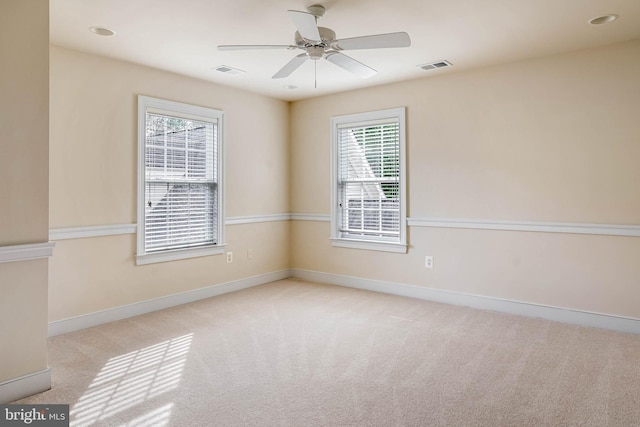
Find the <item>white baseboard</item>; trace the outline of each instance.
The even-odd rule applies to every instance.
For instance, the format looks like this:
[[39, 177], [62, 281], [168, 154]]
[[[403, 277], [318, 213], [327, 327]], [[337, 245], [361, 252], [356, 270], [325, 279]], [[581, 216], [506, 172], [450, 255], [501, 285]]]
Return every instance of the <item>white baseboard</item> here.
[[291, 277], [289, 269], [274, 272], [214, 285], [181, 293], [127, 305], [66, 319], [50, 322], [48, 329], [49, 336], [55, 336], [95, 326], [160, 310], [243, 289], [268, 283], [273, 281], [285, 279]]
[[449, 304], [531, 317], [536, 317], [566, 323], [631, 333], [640, 334], [640, 319], [617, 316], [535, 304], [477, 295], [453, 292], [404, 284], [330, 274], [321, 272], [297, 269], [291, 269], [291, 276], [302, 280], [367, 290]]
[[353, 277], [300, 269], [292, 269], [273, 272], [220, 284], [159, 298], [149, 300], [49, 323], [49, 336], [59, 335], [187, 303], [292, 277], [311, 282], [324, 283], [414, 298], [436, 302], [538, 318], [590, 327], [640, 334], [640, 319], [590, 312], [470, 294], [447, 291], [405, 284]]
[[48, 390], [51, 388], [51, 372], [49, 368], [47, 369], [7, 381], [0, 384], [0, 404], [5, 404]]

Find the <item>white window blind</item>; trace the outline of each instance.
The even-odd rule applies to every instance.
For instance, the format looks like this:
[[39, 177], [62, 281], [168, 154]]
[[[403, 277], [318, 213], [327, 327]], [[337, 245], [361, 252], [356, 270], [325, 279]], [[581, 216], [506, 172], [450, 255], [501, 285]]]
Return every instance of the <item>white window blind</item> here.
[[[144, 113], [143, 159], [142, 187], [139, 213], [144, 215], [142, 231], [143, 237], [139, 236], [139, 256], [170, 251], [218, 246], [220, 235], [219, 158], [220, 117], [206, 114], [210, 110], [151, 98], [141, 97], [145, 104]], [[205, 115], [190, 114], [191, 109]], [[153, 101], [158, 101], [163, 108], [159, 108]]]
[[334, 209], [334, 239], [343, 239], [398, 244], [405, 244], [404, 184], [404, 177], [403, 123], [397, 110], [386, 110], [377, 114], [363, 114], [334, 118], [334, 176], [335, 185], [334, 196], [336, 205]]
[[384, 123], [358, 127], [345, 127], [339, 129], [339, 176], [338, 189], [340, 201], [341, 220], [340, 229], [343, 236], [356, 237], [374, 237], [382, 239], [398, 240], [400, 235], [399, 164], [399, 123]]

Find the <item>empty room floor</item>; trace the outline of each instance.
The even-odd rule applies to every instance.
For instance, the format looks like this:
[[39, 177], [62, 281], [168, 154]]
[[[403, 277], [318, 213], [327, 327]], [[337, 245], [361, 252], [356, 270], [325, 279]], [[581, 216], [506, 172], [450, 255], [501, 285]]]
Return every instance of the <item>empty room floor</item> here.
[[22, 400], [18, 403], [70, 403], [72, 426], [405, 426], [631, 426], [640, 424], [640, 336], [467, 308], [359, 290], [288, 279], [52, 338], [48, 345], [53, 384], [52, 390]]

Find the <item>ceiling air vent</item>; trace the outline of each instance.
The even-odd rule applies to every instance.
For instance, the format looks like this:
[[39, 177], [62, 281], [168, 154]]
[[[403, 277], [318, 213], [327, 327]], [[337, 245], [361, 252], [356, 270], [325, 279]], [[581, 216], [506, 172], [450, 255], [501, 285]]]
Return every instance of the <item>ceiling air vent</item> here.
[[223, 65], [219, 66], [214, 68], [214, 69], [221, 72], [232, 75], [236, 75], [245, 73], [245, 71], [234, 68], [229, 66]]
[[424, 70], [430, 70], [448, 67], [452, 66], [452, 64], [446, 60], [442, 60], [442, 61], [433, 62], [425, 64], [419, 65], [418, 67]]

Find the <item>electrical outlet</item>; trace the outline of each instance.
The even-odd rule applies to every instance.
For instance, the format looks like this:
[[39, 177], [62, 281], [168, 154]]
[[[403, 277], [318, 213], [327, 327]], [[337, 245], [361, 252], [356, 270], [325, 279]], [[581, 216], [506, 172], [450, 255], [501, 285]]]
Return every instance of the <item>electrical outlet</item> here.
[[248, 249], [247, 252], [247, 259], [251, 260], [252, 258], [253, 260], [253, 251], [252, 249]]
[[227, 252], [226, 255], [226, 259], [227, 263], [232, 263], [233, 261], [233, 252]]
[[433, 256], [425, 256], [425, 268], [429, 269], [433, 269], [433, 263], [434, 265]]

